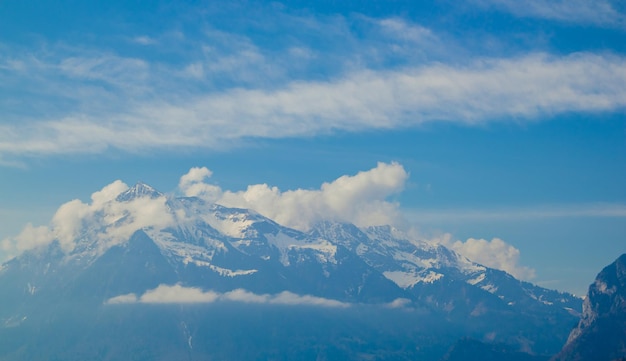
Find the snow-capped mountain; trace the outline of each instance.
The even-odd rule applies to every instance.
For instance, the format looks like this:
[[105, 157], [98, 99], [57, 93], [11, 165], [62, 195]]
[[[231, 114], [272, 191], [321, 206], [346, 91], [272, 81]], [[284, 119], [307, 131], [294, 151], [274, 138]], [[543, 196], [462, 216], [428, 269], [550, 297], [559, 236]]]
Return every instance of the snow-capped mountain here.
[[365, 304], [412, 309], [440, 318], [472, 333], [505, 342], [513, 342], [534, 352], [549, 353], [565, 339], [582, 301], [572, 295], [545, 289], [516, 279], [504, 272], [475, 263], [445, 247], [410, 238], [390, 226], [359, 228], [352, 224], [324, 221], [305, 232], [285, 227], [251, 210], [225, 207], [207, 202], [200, 198], [168, 196], [143, 183], [139, 183], [121, 193], [102, 201], [98, 208], [82, 210], [81, 216], [69, 231], [60, 232], [55, 240], [47, 246], [30, 251], [2, 265], [0, 272], [0, 294], [5, 295], [0, 310], [0, 324], [17, 327], [30, 317], [41, 316], [49, 303], [68, 304], [79, 301], [97, 308], [112, 302], [138, 302], [153, 296], [157, 290], [172, 290], [175, 284], [179, 293], [191, 290], [201, 299], [233, 298], [237, 295], [256, 300], [278, 300], [273, 295], [289, 294], [300, 301], [341, 304]]
[[[473, 262], [442, 245], [433, 245], [423, 241], [409, 239], [405, 235], [389, 226], [371, 227], [360, 229], [353, 225], [328, 222], [323, 222], [313, 229], [312, 235], [331, 240], [335, 243], [342, 245], [358, 255], [369, 265], [391, 280], [399, 287], [409, 292], [414, 299], [422, 300], [435, 306], [440, 306], [451, 311], [455, 308], [454, 301], [463, 300], [467, 303], [467, 290], [473, 289], [470, 293], [480, 293], [479, 299], [485, 298], [485, 292], [497, 297], [500, 301], [494, 301], [500, 309], [514, 309], [518, 307], [542, 307], [546, 306], [565, 309], [571, 312], [579, 311], [581, 300], [570, 294], [550, 290], [517, 280], [505, 272], [489, 268]], [[455, 290], [466, 294], [465, 298], [454, 293]], [[482, 312], [487, 311], [476, 309], [469, 312]], [[433, 297], [433, 292], [437, 293], [437, 297]], [[443, 293], [437, 291], [439, 288]]]

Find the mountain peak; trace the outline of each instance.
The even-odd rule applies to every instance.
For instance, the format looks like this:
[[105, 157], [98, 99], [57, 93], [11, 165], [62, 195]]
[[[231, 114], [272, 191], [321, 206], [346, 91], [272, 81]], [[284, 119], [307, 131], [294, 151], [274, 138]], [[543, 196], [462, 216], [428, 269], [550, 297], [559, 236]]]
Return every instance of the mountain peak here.
[[124, 192], [118, 195], [116, 199], [118, 201], [129, 201], [138, 198], [148, 197], [152, 199], [157, 198], [164, 195], [160, 192], [155, 189], [149, 185], [139, 181], [133, 186]]
[[573, 329], [563, 350], [553, 358], [554, 361], [575, 360], [615, 360], [626, 356], [626, 312], [626, 254], [622, 254], [611, 264], [605, 267], [597, 276], [594, 282], [590, 285], [589, 290], [583, 304], [583, 313], [577, 327]]

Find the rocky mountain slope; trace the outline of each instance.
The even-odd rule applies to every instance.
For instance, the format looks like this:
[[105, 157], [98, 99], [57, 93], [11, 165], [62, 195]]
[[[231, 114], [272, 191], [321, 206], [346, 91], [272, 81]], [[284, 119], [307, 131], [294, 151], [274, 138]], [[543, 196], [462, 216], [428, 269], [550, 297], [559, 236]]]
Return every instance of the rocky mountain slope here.
[[590, 285], [588, 293], [583, 304], [583, 312], [579, 324], [570, 334], [566, 344], [561, 352], [552, 359], [556, 361], [584, 361], [588, 360], [601, 361], [608, 361], [626, 358], [626, 254], [622, 254], [617, 260], [603, 269], [597, 276], [594, 283]]

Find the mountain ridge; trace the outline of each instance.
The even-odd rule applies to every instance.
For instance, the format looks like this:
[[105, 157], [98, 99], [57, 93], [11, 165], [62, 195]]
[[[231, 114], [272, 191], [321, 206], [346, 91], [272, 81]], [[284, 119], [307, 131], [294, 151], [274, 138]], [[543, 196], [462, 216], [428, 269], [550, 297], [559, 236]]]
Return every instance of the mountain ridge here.
[[[322, 221], [306, 232], [286, 227], [252, 210], [225, 207], [196, 197], [175, 197], [163, 194], [142, 182], [106, 201], [88, 217], [82, 218], [71, 248], [56, 240], [46, 247], [26, 252], [3, 265], [0, 275], [0, 292], [12, 295], [0, 315], [0, 324], [40, 317], [46, 301], [54, 300], [60, 304], [89, 300], [90, 307], [105, 308], [109, 299], [137, 303], [146, 295], [158, 300], [155, 293], [178, 290], [177, 302], [213, 302], [237, 292], [243, 302], [273, 302], [280, 297], [290, 297], [291, 304], [358, 305], [404, 309], [418, 320], [437, 319], [472, 336], [510, 344], [515, 348], [546, 355], [555, 353], [565, 340], [569, 326], [577, 317], [567, 310], [579, 308], [581, 300], [569, 294], [545, 289], [516, 279], [507, 273], [475, 263], [445, 247], [410, 238], [391, 226], [359, 227], [349, 223]], [[164, 304], [172, 303], [168, 295], [160, 295]]]

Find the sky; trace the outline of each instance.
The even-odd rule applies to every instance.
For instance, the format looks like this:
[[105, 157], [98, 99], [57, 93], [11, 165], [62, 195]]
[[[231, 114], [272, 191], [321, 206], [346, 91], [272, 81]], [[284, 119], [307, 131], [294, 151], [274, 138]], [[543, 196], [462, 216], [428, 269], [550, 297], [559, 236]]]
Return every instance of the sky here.
[[388, 222], [411, 232], [415, 237], [446, 245], [473, 259], [548, 288], [584, 294], [597, 273], [626, 250], [626, 4], [620, 1], [582, 0], [350, 1], [87, 1], [63, 0], [48, 2], [0, 1], [0, 260], [16, 255], [32, 239], [54, 227], [62, 204], [76, 199], [90, 207], [97, 201], [91, 195], [120, 180], [129, 186], [140, 180], [168, 194], [201, 194], [228, 205], [249, 207], [301, 230], [324, 216], [364, 226]]

